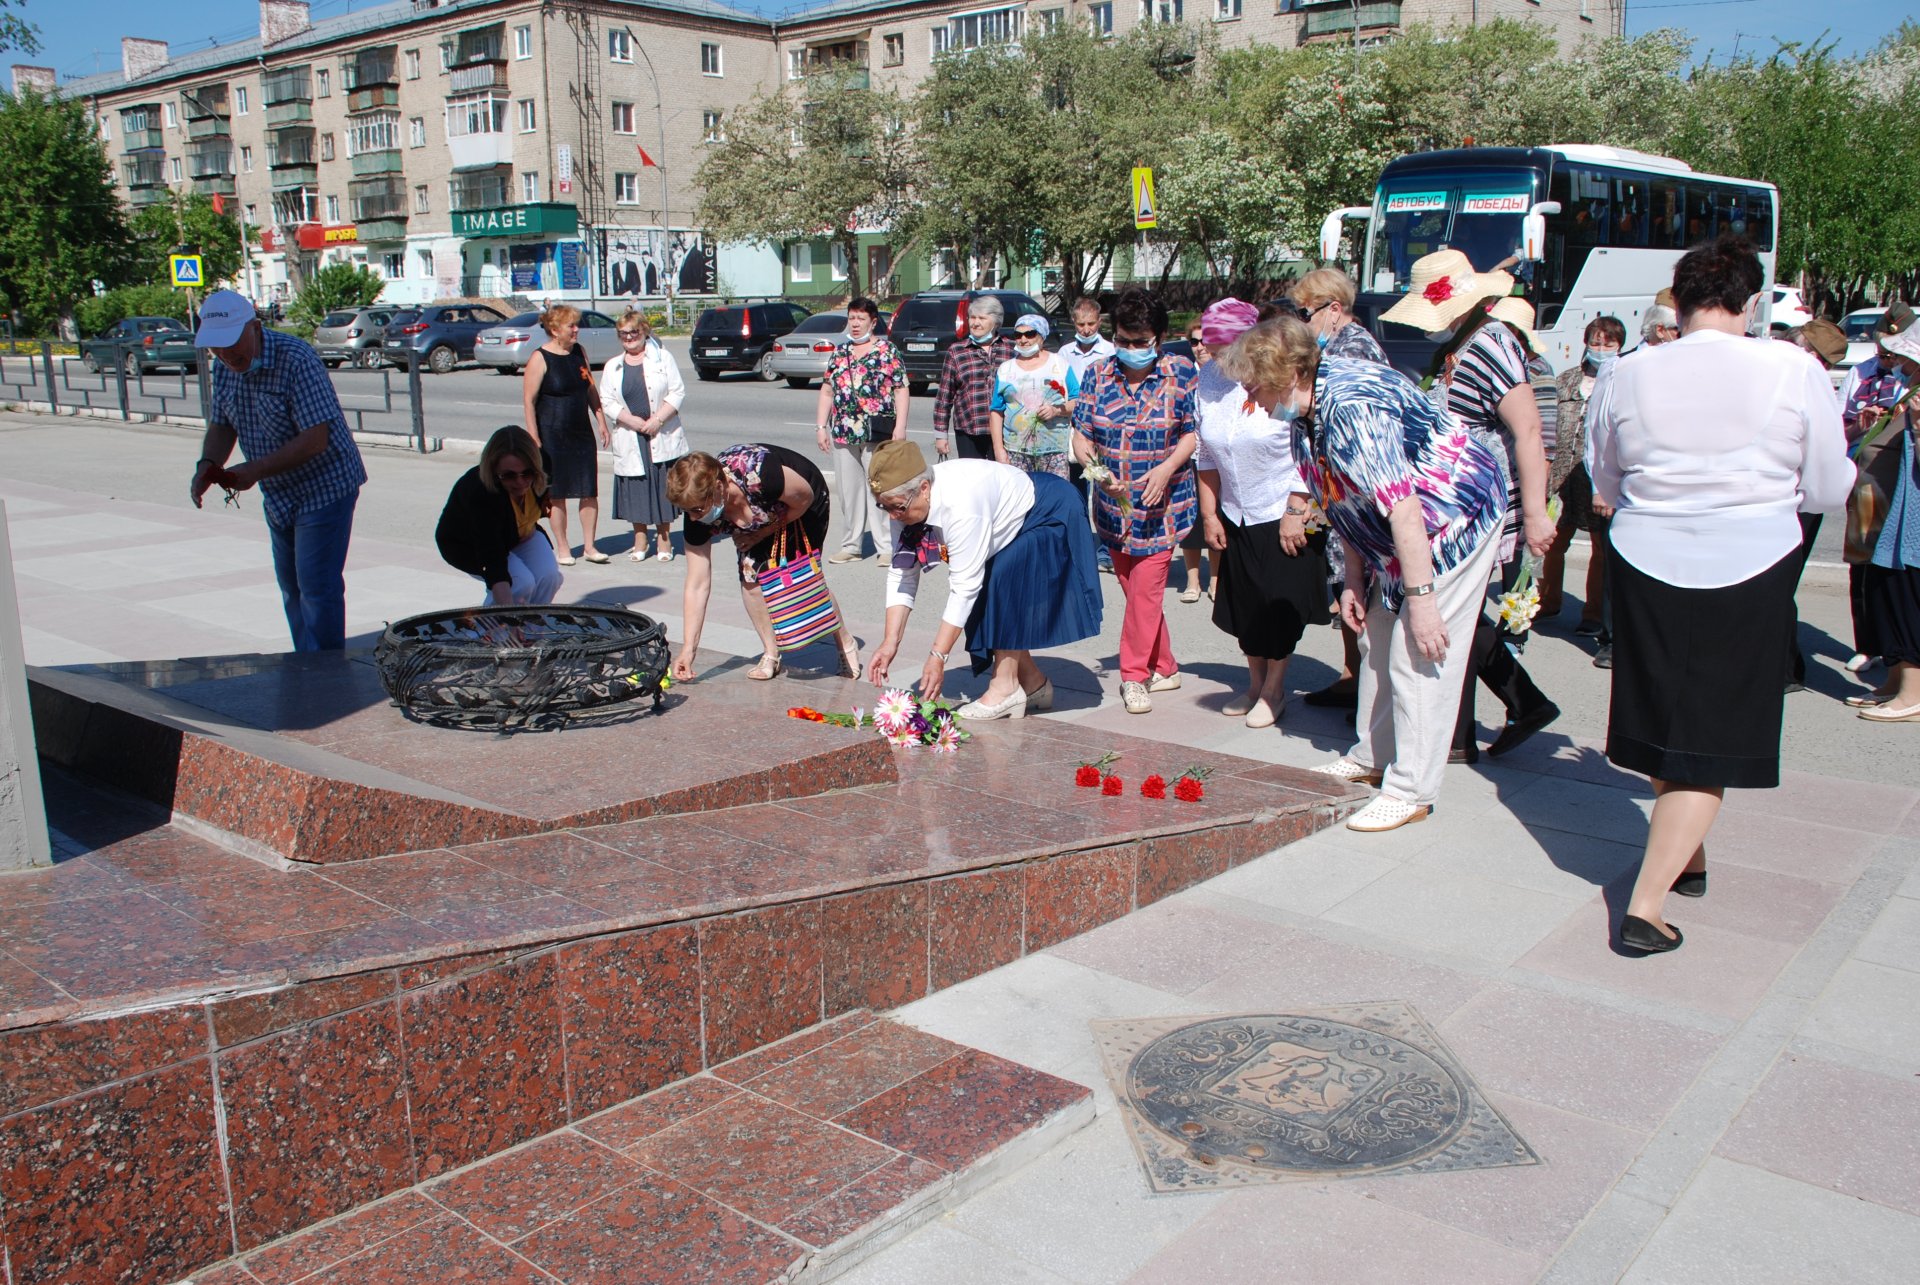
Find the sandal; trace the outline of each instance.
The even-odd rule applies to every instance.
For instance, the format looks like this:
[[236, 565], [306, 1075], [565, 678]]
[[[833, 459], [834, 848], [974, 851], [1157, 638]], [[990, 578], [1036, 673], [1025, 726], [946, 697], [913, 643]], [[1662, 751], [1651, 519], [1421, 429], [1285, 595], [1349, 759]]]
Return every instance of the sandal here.
[[587, 562], [598, 564], [605, 564], [611, 561], [609, 556], [595, 549], [587, 549], [582, 555]]
[[575, 565], [577, 560], [569, 553], [556, 558], [557, 565], [569, 567]]
[[839, 650], [840, 661], [839, 676], [843, 678], [859, 678], [861, 671], [860, 660], [857, 645], [850, 647], [844, 647]]
[[759, 662], [747, 672], [747, 678], [758, 681], [769, 681], [781, 672], [781, 660], [777, 654], [766, 654], [761, 657]]
[[649, 556], [644, 547], [637, 545], [628, 555], [629, 560], [637, 562], [644, 562], [648, 560]]

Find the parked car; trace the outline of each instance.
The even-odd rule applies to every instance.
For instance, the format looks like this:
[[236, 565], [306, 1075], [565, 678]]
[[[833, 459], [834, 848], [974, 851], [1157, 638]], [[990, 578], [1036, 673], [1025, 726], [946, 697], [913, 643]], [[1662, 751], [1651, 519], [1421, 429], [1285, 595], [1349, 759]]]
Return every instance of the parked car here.
[[1847, 353], [1836, 369], [1846, 370], [1875, 355], [1877, 348], [1875, 330], [1888, 310], [1883, 307], [1871, 307], [1850, 312], [1840, 323], [1847, 341]]
[[[784, 377], [791, 388], [804, 389], [824, 376], [827, 363], [835, 348], [849, 339], [844, 310], [812, 314], [772, 345], [771, 367], [776, 376]], [[890, 314], [881, 312], [876, 333], [884, 338], [887, 334]]]
[[472, 360], [475, 356], [476, 341], [480, 332], [507, 319], [488, 305], [459, 303], [430, 305], [425, 307], [398, 311], [388, 321], [381, 351], [386, 358], [399, 364], [406, 363], [405, 352], [410, 349], [421, 356], [427, 369], [437, 374], [449, 373], [460, 360]]
[[1806, 307], [1799, 288], [1775, 284], [1773, 288], [1772, 297], [1770, 327], [1773, 331], [1780, 331], [1803, 325], [1812, 320], [1814, 315]]
[[83, 363], [89, 371], [98, 372], [124, 362], [126, 373], [134, 377], [158, 367], [176, 367], [190, 373], [198, 369], [199, 354], [193, 343], [193, 335], [184, 322], [174, 318], [144, 316], [125, 318], [92, 339], [82, 341], [79, 347]]
[[[998, 298], [1005, 310], [1000, 334], [1011, 339], [1015, 318], [1026, 313], [1046, 315], [1046, 307], [1021, 291], [997, 290], [934, 290], [919, 292], [901, 304], [895, 315], [891, 338], [901, 351], [914, 393], [921, 393], [940, 376], [947, 350], [967, 335], [967, 310], [975, 299], [989, 294]], [[1063, 335], [1071, 332], [1071, 327], [1055, 324], [1047, 346], [1056, 350]]]
[[795, 329], [809, 314], [807, 310], [790, 302], [776, 301], [705, 309], [698, 319], [690, 343], [690, 357], [700, 380], [717, 380], [723, 371], [756, 371], [762, 379], [770, 381], [778, 377], [771, 367], [772, 342]]
[[327, 314], [315, 330], [312, 342], [321, 359], [329, 368], [344, 365], [367, 365], [377, 360], [388, 322], [399, 310], [393, 307], [372, 306], [363, 308], [337, 310]]
[[[547, 334], [538, 324], [542, 313], [537, 310], [520, 314], [500, 325], [481, 331], [475, 349], [475, 360], [504, 374], [517, 374], [525, 367], [533, 351], [547, 341]], [[621, 350], [615, 321], [603, 313], [582, 309], [578, 341], [596, 371]]]

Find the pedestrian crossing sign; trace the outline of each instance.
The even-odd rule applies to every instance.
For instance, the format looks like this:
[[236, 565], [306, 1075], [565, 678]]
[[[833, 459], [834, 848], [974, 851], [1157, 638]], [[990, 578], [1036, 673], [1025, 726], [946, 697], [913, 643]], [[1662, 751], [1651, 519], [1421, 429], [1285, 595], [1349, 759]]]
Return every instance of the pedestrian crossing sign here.
[[200, 287], [203, 283], [202, 259], [199, 255], [170, 255], [171, 279], [174, 287]]
[[1132, 203], [1136, 229], [1143, 230], [1157, 227], [1157, 217], [1152, 170], [1148, 167], [1134, 167], [1132, 171]]

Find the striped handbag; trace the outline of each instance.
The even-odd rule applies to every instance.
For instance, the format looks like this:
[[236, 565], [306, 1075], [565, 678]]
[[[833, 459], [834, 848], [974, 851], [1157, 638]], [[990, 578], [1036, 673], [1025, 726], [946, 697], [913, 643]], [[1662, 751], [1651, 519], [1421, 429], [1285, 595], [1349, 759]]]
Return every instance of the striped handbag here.
[[787, 558], [787, 536], [796, 526], [783, 530], [769, 565], [756, 576], [774, 630], [777, 647], [783, 652], [794, 650], [841, 628], [842, 622], [824, 579], [821, 556], [802, 531], [803, 550], [791, 558]]

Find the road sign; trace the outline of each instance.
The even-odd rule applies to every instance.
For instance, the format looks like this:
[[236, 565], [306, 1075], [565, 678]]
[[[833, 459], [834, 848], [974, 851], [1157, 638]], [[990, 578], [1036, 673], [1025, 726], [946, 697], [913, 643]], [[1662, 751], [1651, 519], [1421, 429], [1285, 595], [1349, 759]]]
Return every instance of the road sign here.
[[170, 256], [171, 280], [174, 287], [191, 288], [203, 285], [203, 268], [201, 256], [176, 254]]
[[1131, 174], [1132, 200], [1136, 230], [1157, 228], [1157, 211], [1151, 167], [1134, 167]]

